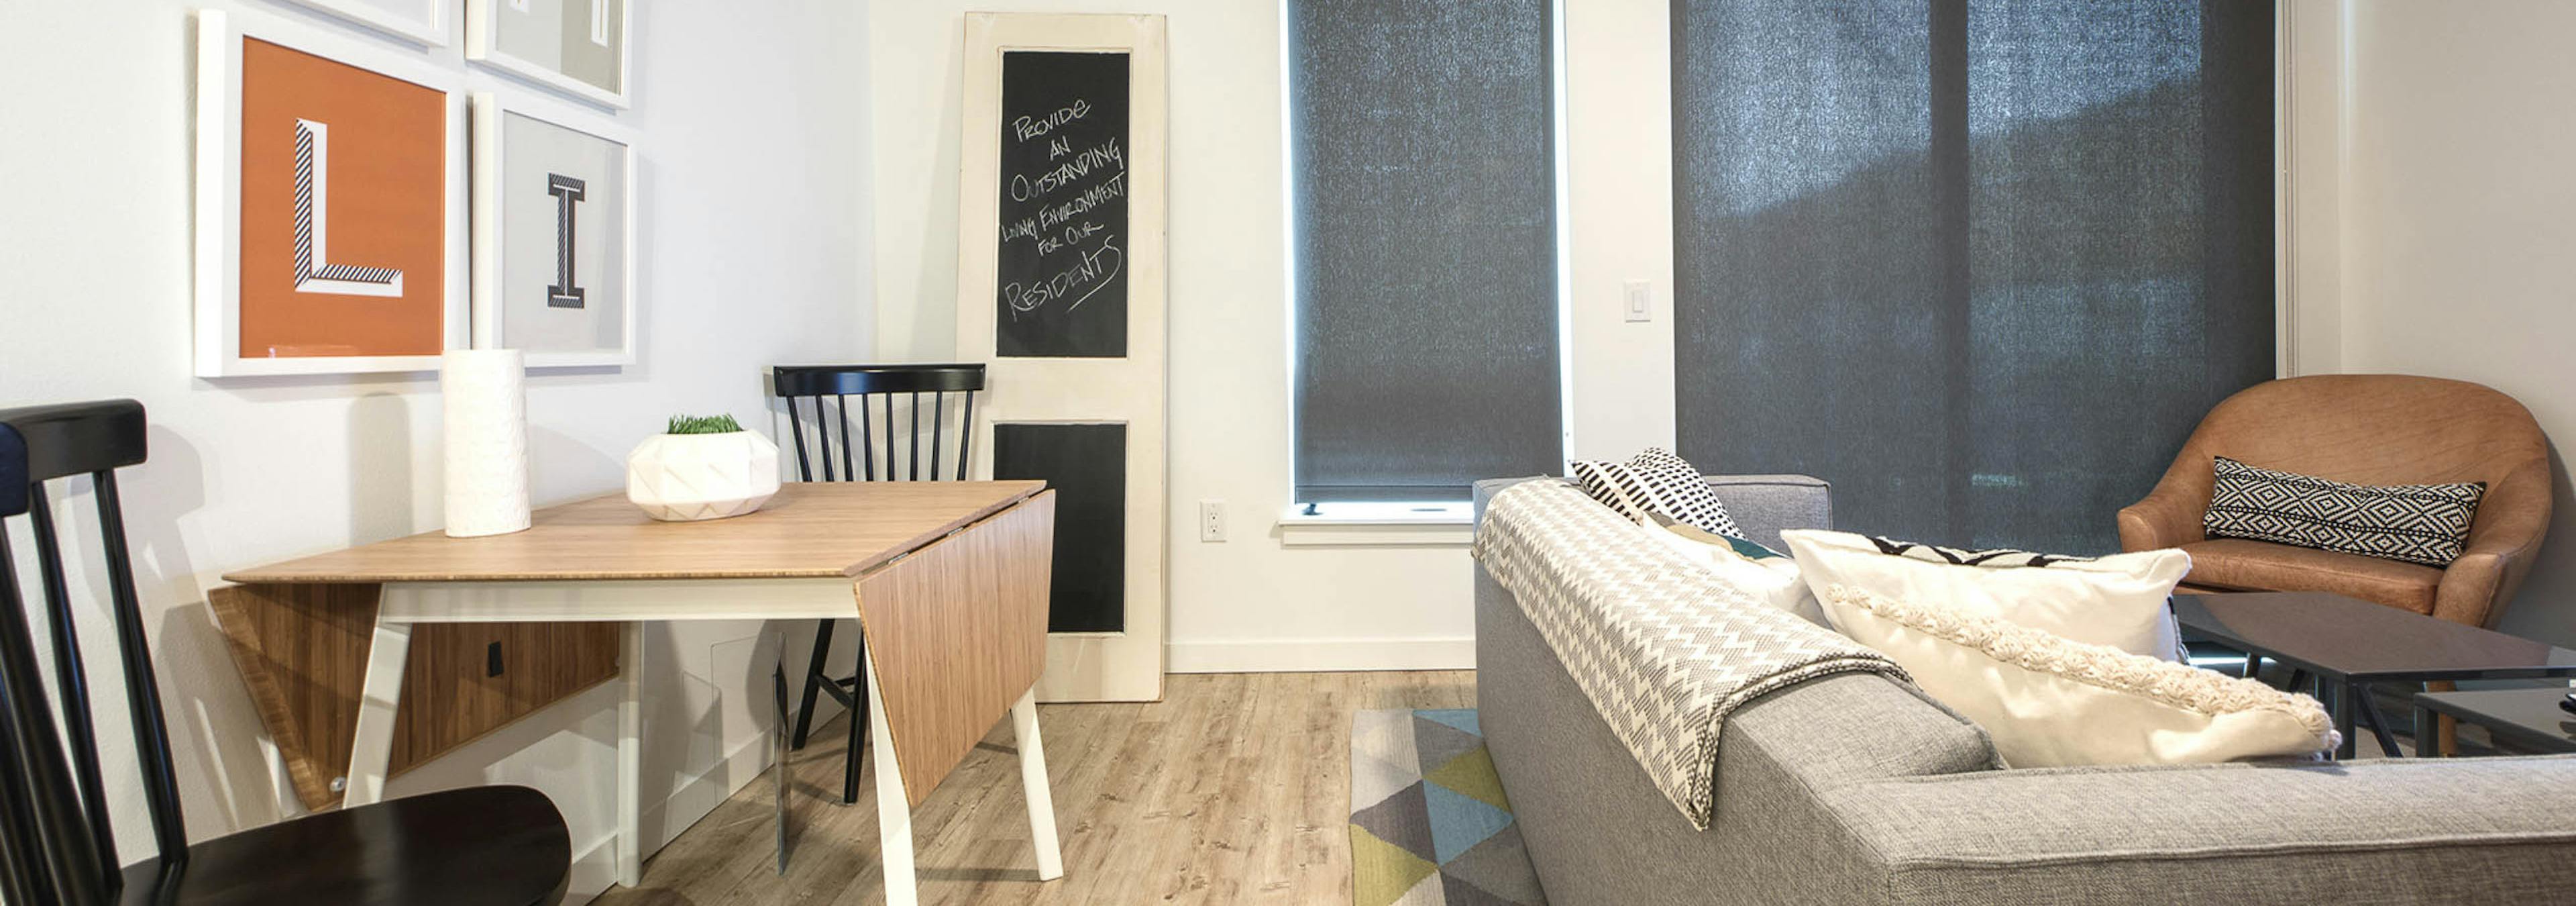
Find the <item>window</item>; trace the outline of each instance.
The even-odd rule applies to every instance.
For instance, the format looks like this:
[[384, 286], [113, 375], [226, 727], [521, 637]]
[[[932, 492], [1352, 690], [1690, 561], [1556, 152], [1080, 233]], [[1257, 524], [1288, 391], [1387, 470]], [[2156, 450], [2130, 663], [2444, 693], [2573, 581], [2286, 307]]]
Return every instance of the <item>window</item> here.
[[1552, 0], [1290, 0], [1286, 10], [1294, 319], [1294, 482], [1299, 503], [1466, 500], [1473, 479], [1557, 472], [1562, 462]]
[[2272, 17], [2271, 4], [2185, 0], [2082, 4], [2037, 0], [1944, 0], [1831, 4], [1786, 0], [1676, 0], [1673, 13], [1677, 427], [1681, 452], [1706, 470], [1811, 473], [1834, 483], [1836, 520], [1844, 528], [1954, 544], [2086, 551], [2117, 549], [2114, 512], [2149, 490], [2198, 419], [2226, 394], [2274, 375]]

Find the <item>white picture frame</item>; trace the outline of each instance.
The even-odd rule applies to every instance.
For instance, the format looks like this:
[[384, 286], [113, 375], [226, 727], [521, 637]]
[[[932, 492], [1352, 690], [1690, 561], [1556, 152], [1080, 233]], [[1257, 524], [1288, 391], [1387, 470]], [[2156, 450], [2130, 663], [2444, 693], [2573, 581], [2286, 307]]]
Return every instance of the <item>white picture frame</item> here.
[[362, 25], [433, 48], [447, 46], [453, 39], [457, 0], [402, 0], [407, 5], [417, 9], [417, 15], [405, 16], [389, 10], [383, 5], [362, 0], [292, 0], [299, 4]]
[[[581, 99], [621, 110], [631, 106], [632, 82], [631, 55], [634, 13], [639, 5], [628, 0], [466, 0], [465, 59]], [[499, 33], [504, 24], [503, 13], [515, 8], [522, 12], [526, 3], [560, 3], [613, 4], [617, 12], [615, 33], [607, 37], [614, 55], [617, 88], [613, 91], [565, 73], [559, 67], [504, 50]]]
[[[636, 249], [638, 217], [636, 133], [597, 113], [527, 92], [481, 92], [472, 96], [472, 347], [479, 349], [521, 348], [528, 368], [627, 366], [637, 363], [638, 324], [642, 314], [637, 282]], [[505, 120], [511, 113], [622, 146], [622, 190], [624, 201], [619, 219], [621, 252], [619, 274], [624, 294], [621, 347], [612, 351], [551, 351], [520, 347], [508, 332], [502, 281], [506, 266], [503, 188], [507, 163]]]
[[[201, 10], [196, 13], [196, 84], [194, 149], [193, 290], [194, 374], [205, 378], [435, 371], [443, 351], [467, 347], [471, 325], [468, 305], [466, 107], [461, 73], [439, 67], [419, 56], [390, 49], [368, 40], [253, 13]], [[443, 208], [435, 244], [440, 251], [440, 351], [417, 355], [242, 356], [242, 251], [243, 75], [244, 41], [253, 39], [438, 92], [444, 128], [436, 192]]]

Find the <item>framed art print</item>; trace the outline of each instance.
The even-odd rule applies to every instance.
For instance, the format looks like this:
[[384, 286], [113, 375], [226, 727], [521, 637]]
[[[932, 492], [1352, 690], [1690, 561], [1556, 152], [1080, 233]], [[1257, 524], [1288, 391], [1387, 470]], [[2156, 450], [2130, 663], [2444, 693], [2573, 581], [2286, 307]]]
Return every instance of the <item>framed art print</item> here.
[[432, 47], [443, 47], [450, 43], [456, 0], [294, 0], [302, 5], [318, 9], [336, 16]]
[[542, 98], [509, 94], [477, 93], [473, 99], [473, 294], [474, 344], [478, 348], [521, 350], [529, 367], [623, 365], [635, 362], [635, 163], [632, 135], [601, 116]]
[[467, 0], [466, 58], [590, 101], [622, 109], [629, 106], [629, 0]]
[[195, 371], [201, 377], [432, 370], [443, 352], [467, 342], [465, 104], [456, 73], [357, 38], [254, 15], [208, 10], [197, 13], [198, 69], [195, 165]]

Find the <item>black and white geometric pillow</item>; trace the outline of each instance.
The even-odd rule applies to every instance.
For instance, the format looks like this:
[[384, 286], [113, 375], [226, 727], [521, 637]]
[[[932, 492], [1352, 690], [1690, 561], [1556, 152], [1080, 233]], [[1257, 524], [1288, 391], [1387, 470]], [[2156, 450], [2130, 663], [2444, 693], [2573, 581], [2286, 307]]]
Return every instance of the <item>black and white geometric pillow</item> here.
[[2204, 532], [2210, 538], [2241, 538], [2446, 567], [2462, 554], [2472, 520], [2486, 487], [2483, 482], [2424, 485], [2364, 486], [2251, 466], [2222, 456], [2215, 457], [2212, 501], [2204, 517]]
[[1658, 513], [1703, 530], [1739, 538], [1745, 533], [1732, 518], [1696, 467], [1674, 454], [1659, 448], [1649, 448], [1624, 463], [1581, 461], [1570, 464], [1574, 477], [1588, 494], [1632, 520], [1646, 525]]
[[2047, 554], [2006, 548], [1967, 550], [1892, 539], [1880, 536], [1869, 536], [1869, 540], [1884, 554], [1938, 563], [1999, 568], [2044, 567], [2061, 564], [2095, 562], [2093, 557]]

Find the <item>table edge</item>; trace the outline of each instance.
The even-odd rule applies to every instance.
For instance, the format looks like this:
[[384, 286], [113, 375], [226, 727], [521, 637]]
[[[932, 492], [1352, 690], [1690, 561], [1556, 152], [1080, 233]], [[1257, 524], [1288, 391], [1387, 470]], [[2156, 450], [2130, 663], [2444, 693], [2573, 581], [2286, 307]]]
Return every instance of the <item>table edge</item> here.
[[[1052, 489], [1042, 480], [1035, 480], [1016, 493], [994, 501], [917, 536], [905, 543], [881, 549], [840, 569], [786, 570], [729, 570], [695, 571], [667, 570], [611, 572], [497, 572], [464, 574], [423, 572], [277, 572], [275, 567], [383, 542], [345, 547], [220, 575], [222, 581], [238, 584], [362, 584], [413, 582], [646, 581], [853, 578]], [[620, 491], [569, 500], [564, 506], [591, 501]]]

